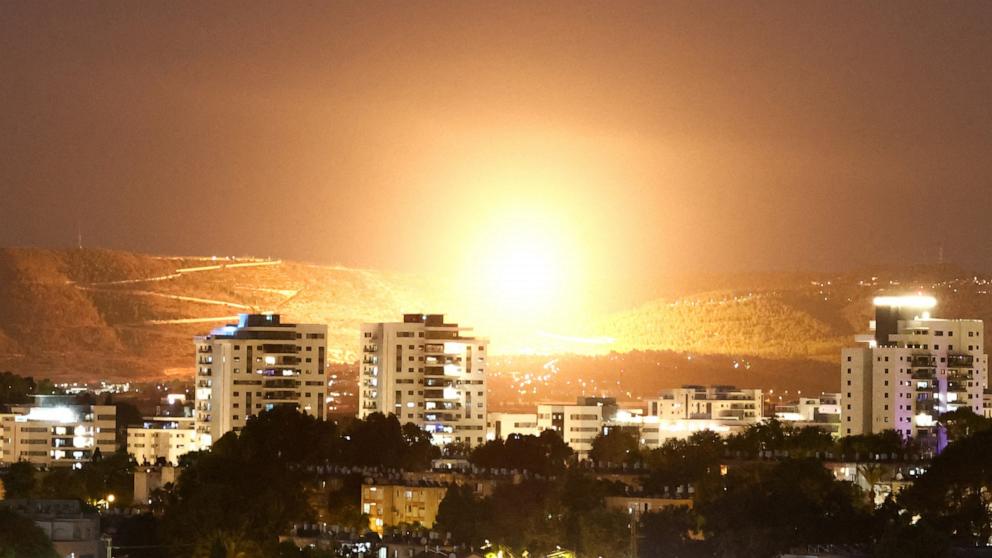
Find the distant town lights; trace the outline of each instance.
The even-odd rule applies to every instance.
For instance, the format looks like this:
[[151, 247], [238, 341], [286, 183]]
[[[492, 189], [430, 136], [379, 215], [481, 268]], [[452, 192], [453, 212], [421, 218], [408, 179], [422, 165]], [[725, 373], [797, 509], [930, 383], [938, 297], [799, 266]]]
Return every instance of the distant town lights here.
[[902, 307], [912, 308], [929, 309], [934, 308], [938, 302], [933, 296], [917, 295], [909, 295], [907, 296], [881, 296], [873, 298], [873, 304], [877, 306]]

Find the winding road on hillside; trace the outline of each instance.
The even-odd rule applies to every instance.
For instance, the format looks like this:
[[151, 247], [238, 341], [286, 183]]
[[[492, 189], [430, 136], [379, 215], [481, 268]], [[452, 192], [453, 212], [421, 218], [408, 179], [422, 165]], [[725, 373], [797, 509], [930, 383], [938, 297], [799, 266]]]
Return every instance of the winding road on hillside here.
[[[150, 296], [201, 304], [222, 306], [252, 312], [260, 311], [256, 306], [231, 301], [171, 294], [139, 289], [118, 289], [113, 287], [174, 280], [191, 274], [257, 267], [282, 266], [282, 260], [254, 260], [192, 267], [180, 268], [171, 273], [152, 277], [80, 284], [72, 281], [68, 282], [80, 290], [122, 293], [127, 293], [140, 296]], [[148, 320], [142, 323], [150, 325], [179, 324], [220, 322], [236, 320], [238, 316], [224, 315], [226, 316]], [[281, 295], [285, 298], [278, 302], [273, 309], [261, 312], [273, 312], [298, 295], [302, 290], [267, 288], [246, 288], [251, 290]]]

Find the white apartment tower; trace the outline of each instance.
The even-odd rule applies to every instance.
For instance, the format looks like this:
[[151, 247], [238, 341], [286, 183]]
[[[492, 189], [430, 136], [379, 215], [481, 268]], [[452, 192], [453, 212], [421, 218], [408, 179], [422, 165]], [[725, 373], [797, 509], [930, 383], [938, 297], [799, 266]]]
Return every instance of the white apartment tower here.
[[195, 337], [196, 354], [195, 427], [198, 447], [205, 448], [229, 431], [240, 432], [249, 417], [276, 407], [289, 406], [324, 420], [327, 386], [325, 371], [327, 325], [282, 323], [279, 314], [242, 314], [238, 324], [231, 324], [215, 330], [210, 335]]
[[359, 417], [364, 418], [373, 413], [395, 414], [402, 423], [411, 422], [431, 433], [435, 444], [459, 443], [474, 446], [486, 442], [486, 359], [488, 340], [465, 335], [471, 329], [445, 322], [442, 314], [404, 314], [402, 322], [363, 324], [361, 331], [362, 355], [359, 392]]
[[988, 384], [987, 356], [983, 351], [983, 321], [977, 320], [931, 318], [930, 311], [936, 304], [936, 299], [926, 296], [886, 297], [874, 298], [875, 319], [870, 325], [871, 333], [855, 336], [861, 347], [843, 349], [841, 357], [841, 435], [863, 435], [894, 429], [905, 438], [914, 437], [938, 449], [942, 446], [936, 421], [940, 414], [962, 407], [969, 407], [977, 414], [982, 414], [983, 393]]

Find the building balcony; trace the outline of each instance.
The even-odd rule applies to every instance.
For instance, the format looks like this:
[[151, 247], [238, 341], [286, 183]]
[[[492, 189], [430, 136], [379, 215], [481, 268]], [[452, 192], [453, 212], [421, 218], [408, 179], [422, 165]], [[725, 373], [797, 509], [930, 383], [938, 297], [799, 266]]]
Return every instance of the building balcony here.
[[264, 353], [272, 355], [284, 354], [287, 355], [295, 355], [299, 353], [299, 347], [294, 344], [264, 344], [260, 347]]
[[915, 412], [918, 414], [924, 413], [932, 415], [940, 414], [937, 407], [936, 401], [932, 400], [927, 400], [925, 401], [917, 401], [915, 408]]
[[950, 381], [963, 381], [965, 382], [974, 380], [974, 375], [972, 371], [967, 369], [954, 369], [947, 372], [947, 379]]
[[363, 346], [363, 352], [368, 353], [374, 353], [378, 352], [378, 346], [374, 344], [368, 344]]
[[961, 393], [968, 391], [968, 387], [966, 383], [958, 381], [948, 381], [947, 388], [947, 392]]
[[299, 380], [278, 378], [277, 376], [272, 378], [266, 378], [264, 381], [263, 386], [270, 389], [277, 388], [297, 388], [301, 385]]
[[455, 383], [454, 380], [431, 377], [425, 379], [424, 385], [427, 387], [453, 387]]
[[256, 373], [263, 376], [298, 376], [302, 373], [300, 369], [286, 368], [274, 368], [268, 367], [263, 369], [258, 369]]
[[974, 364], [974, 357], [971, 355], [953, 354], [948, 356], [947, 368], [971, 368]]
[[297, 401], [300, 397], [300, 392], [296, 391], [288, 391], [282, 390], [280, 391], [276, 391], [268, 392], [263, 394], [263, 399], [267, 401]]
[[911, 374], [911, 378], [915, 380], [934, 380], [936, 377], [936, 372], [932, 369], [922, 368], [920, 369], [914, 369]]
[[936, 357], [929, 355], [912, 355], [910, 359], [912, 367], [926, 367], [931, 368], [936, 367]]
[[452, 422], [460, 420], [462, 416], [458, 415], [449, 413], [424, 413], [424, 419], [428, 421]]
[[424, 400], [438, 400], [442, 401], [447, 400], [456, 400], [460, 398], [460, 393], [453, 390], [446, 397], [444, 389], [424, 389]]

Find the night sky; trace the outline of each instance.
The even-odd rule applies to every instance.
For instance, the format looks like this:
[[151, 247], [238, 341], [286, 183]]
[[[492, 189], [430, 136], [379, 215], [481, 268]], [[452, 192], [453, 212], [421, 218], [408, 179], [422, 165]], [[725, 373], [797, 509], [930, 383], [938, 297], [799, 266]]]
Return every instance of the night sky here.
[[86, 245], [170, 254], [272, 256], [389, 270], [468, 269], [507, 238], [567, 254], [569, 272], [617, 289], [674, 271], [837, 270], [900, 262], [936, 262], [941, 245], [946, 260], [992, 271], [992, 2], [596, 2], [391, 2], [4, 2], [0, 6], [0, 245], [73, 246], [78, 222]]

